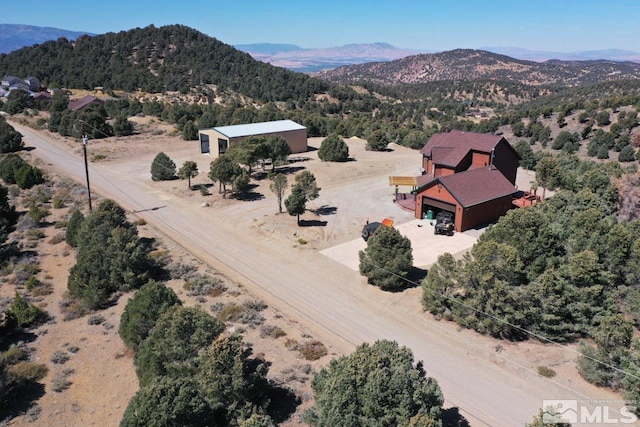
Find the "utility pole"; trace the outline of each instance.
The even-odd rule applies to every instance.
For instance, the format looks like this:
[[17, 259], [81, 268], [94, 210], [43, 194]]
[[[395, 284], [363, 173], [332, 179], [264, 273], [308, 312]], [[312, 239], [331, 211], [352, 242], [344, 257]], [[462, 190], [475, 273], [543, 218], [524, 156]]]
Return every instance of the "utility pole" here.
[[83, 136], [82, 138], [84, 158], [85, 170], [87, 186], [88, 193], [89, 211], [92, 212], [92, 203], [90, 185], [89, 180], [89, 176], [87, 156], [87, 149], [88, 139], [87, 135], [83, 132]]

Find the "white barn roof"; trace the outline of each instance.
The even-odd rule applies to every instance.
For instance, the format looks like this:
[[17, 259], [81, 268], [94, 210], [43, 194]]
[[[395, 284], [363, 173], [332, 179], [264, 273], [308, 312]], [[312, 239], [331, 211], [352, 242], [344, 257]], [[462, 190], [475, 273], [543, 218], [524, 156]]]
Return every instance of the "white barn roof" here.
[[279, 132], [307, 129], [305, 127], [291, 120], [280, 120], [278, 121], [273, 121], [247, 124], [216, 127], [212, 129], [230, 138], [241, 137]]

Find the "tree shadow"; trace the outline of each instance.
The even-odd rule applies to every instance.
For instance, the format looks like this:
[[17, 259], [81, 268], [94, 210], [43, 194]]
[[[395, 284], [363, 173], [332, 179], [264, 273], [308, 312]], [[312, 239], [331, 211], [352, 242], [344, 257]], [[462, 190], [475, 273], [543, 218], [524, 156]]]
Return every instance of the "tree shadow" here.
[[29, 343], [33, 342], [37, 339], [37, 335], [31, 332], [26, 331], [18, 329], [13, 332], [8, 334], [4, 333], [5, 331], [0, 330], [3, 334], [2, 338], [0, 338], [0, 352], [6, 351], [13, 345], [21, 342], [24, 343]]
[[460, 414], [458, 407], [451, 407], [453, 408], [443, 409], [442, 412], [442, 427], [470, 427], [469, 423], [464, 416]]
[[323, 227], [327, 225], [328, 221], [312, 220], [307, 220], [301, 219], [298, 225], [301, 227], [306, 227], [319, 226]]
[[252, 173], [250, 175], [251, 178], [255, 180], [260, 181], [265, 179], [268, 178], [269, 173], [267, 171], [263, 171], [260, 170], [256, 171], [252, 171]]
[[407, 278], [410, 282], [407, 283], [407, 288], [412, 288], [420, 286], [421, 282], [425, 279], [428, 273], [428, 270], [423, 269], [416, 267], [412, 267], [407, 276]]
[[272, 383], [269, 391], [270, 403], [267, 409], [268, 413], [274, 421], [278, 424], [282, 423], [291, 417], [291, 415], [295, 413], [297, 408], [301, 403], [301, 399], [291, 390], [285, 387]]
[[325, 205], [322, 206], [311, 211], [320, 216], [325, 216], [332, 215], [336, 214], [337, 211], [337, 207]]
[[305, 167], [303, 166], [281, 166], [283, 167], [276, 168], [275, 172], [277, 173], [281, 173], [285, 175], [295, 174], [297, 172], [305, 169]]
[[265, 196], [261, 193], [250, 191], [246, 192], [240, 193], [234, 196], [235, 199], [243, 201], [254, 201], [261, 200], [265, 198]]
[[312, 159], [310, 157], [298, 156], [295, 157], [289, 157], [288, 162], [290, 163], [305, 162], [310, 160]]
[[34, 381], [28, 381], [11, 389], [6, 395], [4, 401], [1, 402], [0, 407], [0, 419], [5, 420], [9, 420], [26, 413], [32, 405], [33, 402], [36, 401], [45, 395], [45, 387], [44, 385]]

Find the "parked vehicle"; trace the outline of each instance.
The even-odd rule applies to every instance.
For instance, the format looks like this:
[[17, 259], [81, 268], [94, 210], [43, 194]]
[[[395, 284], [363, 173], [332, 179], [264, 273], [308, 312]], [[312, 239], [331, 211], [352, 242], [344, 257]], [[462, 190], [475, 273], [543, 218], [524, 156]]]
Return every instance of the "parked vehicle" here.
[[451, 236], [454, 234], [454, 229], [453, 216], [451, 212], [443, 211], [437, 214], [436, 218], [436, 222], [434, 228], [434, 234], [438, 235], [439, 234]]
[[367, 242], [369, 238], [373, 235], [380, 226], [384, 226], [391, 227], [393, 226], [393, 220], [386, 218], [381, 222], [375, 222], [367, 223], [363, 228], [361, 235], [364, 241]]

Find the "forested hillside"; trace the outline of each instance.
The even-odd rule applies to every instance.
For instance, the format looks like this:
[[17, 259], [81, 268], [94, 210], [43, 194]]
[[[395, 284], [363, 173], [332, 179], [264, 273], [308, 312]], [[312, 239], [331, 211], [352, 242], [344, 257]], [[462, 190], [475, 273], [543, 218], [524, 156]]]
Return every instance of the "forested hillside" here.
[[99, 86], [109, 90], [157, 92], [180, 90], [184, 92], [202, 85], [215, 84], [221, 90], [230, 89], [259, 101], [284, 101], [310, 98], [313, 94], [326, 91], [329, 85], [319, 80], [260, 62], [226, 44], [186, 26], [172, 25], [158, 28], [153, 26], [91, 37], [86, 36], [72, 42], [62, 38], [0, 56], [0, 75], [36, 76], [47, 86], [83, 89], [92, 89]]

